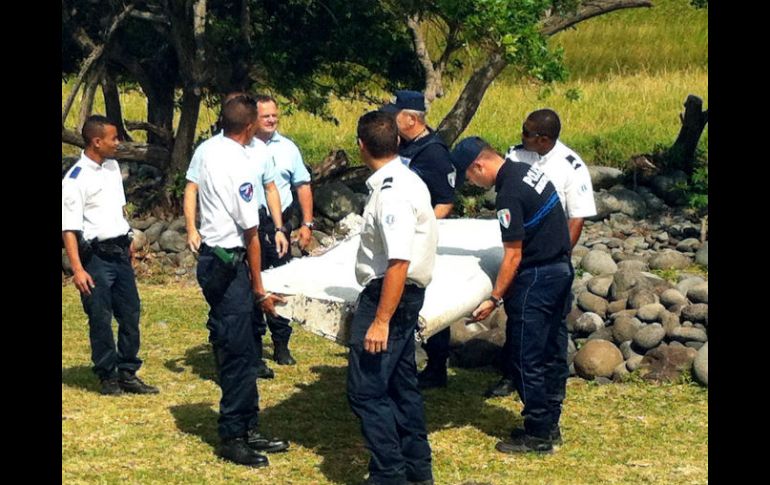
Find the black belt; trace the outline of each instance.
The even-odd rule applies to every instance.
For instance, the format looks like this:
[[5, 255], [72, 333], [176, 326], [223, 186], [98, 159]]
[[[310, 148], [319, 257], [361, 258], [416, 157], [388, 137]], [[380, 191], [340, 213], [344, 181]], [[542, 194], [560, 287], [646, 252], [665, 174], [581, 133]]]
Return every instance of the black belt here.
[[99, 256], [118, 256], [126, 253], [131, 243], [131, 239], [128, 234], [110, 238], [100, 241], [95, 239], [91, 241], [90, 245]]

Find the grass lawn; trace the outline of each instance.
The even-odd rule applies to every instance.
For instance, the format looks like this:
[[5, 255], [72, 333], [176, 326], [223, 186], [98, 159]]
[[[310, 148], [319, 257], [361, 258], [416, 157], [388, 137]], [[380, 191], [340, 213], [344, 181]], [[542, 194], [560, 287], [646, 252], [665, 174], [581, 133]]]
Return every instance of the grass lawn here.
[[[161, 388], [161, 395], [105, 397], [98, 394], [98, 382], [91, 369], [87, 322], [74, 287], [69, 283], [62, 291], [62, 483], [153, 483], [354, 484], [362, 480], [368, 460], [356, 418], [349, 409], [345, 395], [346, 349], [295, 327], [291, 348], [299, 364], [287, 368], [272, 364], [277, 378], [260, 382], [262, 429], [292, 440], [290, 452], [270, 456], [271, 467], [255, 470], [227, 463], [214, 456], [219, 389], [213, 380], [213, 365], [204, 324], [208, 308], [196, 285], [179, 281], [165, 286], [140, 284], [142, 303], [142, 377]], [[708, 391], [694, 384], [654, 385], [639, 382], [601, 386], [578, 379], [570, 379], [561, 423], [565, 444], [552, 456], [507, 456], [494, 451], [494, 444], [520, 422], [521, 403], [512, 398], [482, 399], [481, 392], [498, 378], [492, 370], [450, 369], [450, 388], [425, 392], [427, 418], [434, 463], [434, 475], [438, 484], [562, 484], [633, 483], [688, 484], [707, 483]], [[266, 344], [266, 355], [272, 355], [271, 346]]]

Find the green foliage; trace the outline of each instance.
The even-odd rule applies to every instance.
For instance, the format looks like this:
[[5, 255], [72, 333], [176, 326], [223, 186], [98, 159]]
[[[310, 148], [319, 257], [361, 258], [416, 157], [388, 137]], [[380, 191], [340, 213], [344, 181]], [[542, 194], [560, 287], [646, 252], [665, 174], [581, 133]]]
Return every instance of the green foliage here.
[[567, 100], [572, 101], [578, 101], [582, 98], [582, 93], [580, 89], [578, 88], [570, 88], [565, 91], [564, 95]]
[[186, 184], [186, 175], [184, 171], [173, 173], [172, 177], [173, 183], [167, 187], [167, 195], [174, 201], [178, 203], [182, 201]]
[[674, 283], [678, 283], [678, 277], [680, 273], [678, 269], [672, 268], [666, 269], [657, 269], [651, 270], [651, 274], [652, 273], [660, 277], [669, 282]]

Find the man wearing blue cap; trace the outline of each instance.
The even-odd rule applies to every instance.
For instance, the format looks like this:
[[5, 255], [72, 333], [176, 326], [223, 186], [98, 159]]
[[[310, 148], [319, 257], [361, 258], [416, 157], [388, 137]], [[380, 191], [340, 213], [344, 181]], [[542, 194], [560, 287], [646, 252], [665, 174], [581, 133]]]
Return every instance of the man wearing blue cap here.
[[[434, 213], [437, 219], [445, 218], [452, 212], [454, 201], [455, 171], [450, 161], [449, 149], [437, 133], [427, 126], [425, 117], [426, 109], [424, 95], [418, 91], [402, 90], [396, 92], [395, 102], [382, 106], [381, 111], [394, 114], [400, 138], [399, 155], [404, 163], [421, 178], [428, 188]], [[445, 387], [447, 382], [447, 360], [449, 356], [450, 329], [446, 328], [433, 336], [424, 344], [428, 357], [426, 368], [418, 374], [418, 381], [421, 389]]]
[[563, 328], [562, 312], [569, 293], [574, 272], [570, 260], [570, 240], [567, 222], [557, 191], [539, 166], [506, 160], [481, 138], [471, 137], [460, 141], [452, 152], [452, 161], [457, 171], [457, 188], [467, 178], [475, 185], [482, 187], [495, 187], [497, 216], [499, 221], [504, 251], [496, 280], [490, 297], [479, 304], [472, 314], [472, 321], [480, 321], [488, 317], [496, 307], [504, 306], [508, 319], [506, 325], [506, 343], [503, 359], [524, 406], [524, 428], [513, 429], [511, 439], [498, 442], [495, 449], [505, 453], [532, 452], [551, 453], [555, 444], [560, 444], [561, 438], [558, 424], [568, 376], [566, 332]]

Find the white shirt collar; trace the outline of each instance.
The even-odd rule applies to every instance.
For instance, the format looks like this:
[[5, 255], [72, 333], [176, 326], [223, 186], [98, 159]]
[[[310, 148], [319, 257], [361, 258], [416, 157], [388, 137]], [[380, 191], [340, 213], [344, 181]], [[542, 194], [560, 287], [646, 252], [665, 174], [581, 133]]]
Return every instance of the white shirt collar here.
[[398, 168], [398, 166], [403, 165], [400, 160], [400, 156], [397, 156], [381, 167], [371, 175], [366, 181], [367, 186], [371, 192], [380, 186], [385, 178], [394, 173]]

